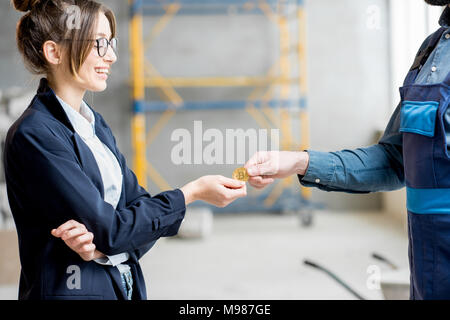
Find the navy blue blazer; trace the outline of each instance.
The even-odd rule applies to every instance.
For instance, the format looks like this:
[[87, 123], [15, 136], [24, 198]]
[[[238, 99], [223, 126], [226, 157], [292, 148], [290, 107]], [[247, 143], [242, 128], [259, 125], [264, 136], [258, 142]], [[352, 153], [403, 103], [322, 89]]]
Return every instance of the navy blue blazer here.
[[123, 179], [122, 193], [116, 209], [103, 200], [104, 192], [101, 176], [93, 154], [74, 129], [45, 78], [40, 83], [38, 91], [28, 108], [9, 130], [5, 143], [4, 164], [8, 197], [18, 233], [21, 269], [18, 299], [126, 299], [125, 292], [122, 287], [120, 274], [117, 268], [98, 264], [93, 261], [85, 262], [60, 239], [51, 236], [51, 230], [71, 219], [78, 221], [94, 234], [94, 242], [98, 250], [107, 255], [113, 255], [123, 252], [130, 253], [129, 263], [134, 278], [133, 299], [146, 299], [145, 281], [138, 261], [160, 237], [176, 235], [184, 216], [186, 207], [183, 193], [178, 189], [164, 192], [152, 197], [138, 182], [132, 171], [128, 168], [124, 157], [118, 150], [114, 136], [101, 115], [93, 110], [95, 117], [95, 130], [98, 137], [116, 156], [122, 169]]

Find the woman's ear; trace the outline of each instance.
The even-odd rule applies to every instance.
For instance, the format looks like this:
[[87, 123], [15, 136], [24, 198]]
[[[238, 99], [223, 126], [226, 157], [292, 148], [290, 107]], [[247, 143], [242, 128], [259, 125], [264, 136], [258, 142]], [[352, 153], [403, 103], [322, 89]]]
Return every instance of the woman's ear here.
[[48, 40], [44, 43], [43, 48], [44, 55], [46, 59], [50, 64], [55, 65], [59, 65], [61, 62], [62, 55], [61, 54], [61, 50], [59, 45], [53, 41]]

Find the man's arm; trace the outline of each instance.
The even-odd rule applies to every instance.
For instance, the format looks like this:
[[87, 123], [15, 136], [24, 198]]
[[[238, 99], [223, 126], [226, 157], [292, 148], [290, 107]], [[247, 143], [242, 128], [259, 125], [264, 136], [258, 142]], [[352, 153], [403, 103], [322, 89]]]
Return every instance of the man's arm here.
[[401, 168], [393, 155], [399, 153], [395, 146], [388, 144], [378, 144], [365, 148], [359, 148], [355, 150], [344, 150], [337, 152], [328, 152], [308, 151], [309, 159], [309, 166], [304, 176], [299, 175], [299, 179], [301, 184], [307, 187], [316, 187], [325, 191], [333, 191], [353, 193], [364, 193], [395, 190], [404, 187], [404, 182], [403, 169]]
[[273, 182], [273, 178], [283, 178], [293, 174], [297, 174], [302, 185], [309, 187], [316, 187], [325, 191], [334, 191], [352, 193], [365, 193], [398, 189], [404, 187], [404, 179], [402, 149], [402, 137], [399, 131], [400, 117], [400, 104], [392, 116], [383, 136], [377, 144], [369, 147], [352, 150], [344, 150], [336, 152], [321, 152], [317, 151], [297, 152], [270, 152], [257, 154], [245, 164], [250, 176], [250, 183], [257, 188], [261, 188]]

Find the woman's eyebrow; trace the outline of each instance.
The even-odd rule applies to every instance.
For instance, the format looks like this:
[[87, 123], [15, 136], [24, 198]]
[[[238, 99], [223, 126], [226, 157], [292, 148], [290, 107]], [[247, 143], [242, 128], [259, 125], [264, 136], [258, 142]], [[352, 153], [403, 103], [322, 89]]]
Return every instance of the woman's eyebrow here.
[[102, 36], [107, 38], [111, 38], [109, 37], [104, 33], [97, 33], [96, 36]]

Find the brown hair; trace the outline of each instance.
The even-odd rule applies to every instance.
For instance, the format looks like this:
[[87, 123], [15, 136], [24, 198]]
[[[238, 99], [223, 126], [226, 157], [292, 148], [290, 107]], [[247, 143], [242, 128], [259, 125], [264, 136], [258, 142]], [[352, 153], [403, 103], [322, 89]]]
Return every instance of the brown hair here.
[[[16, 38], [19, 51], [22, 55], [26, 65], [31, 72], [35, 74], [48, 74], [49, 70], [49, 66], [43, 52], [43, 46], [45, 42], [50, 40], [61, 45], [67, 54], [69, 61], [69, 67], [72, 75], [77, 76], [78, 72], [94, 45], [94, 41], [85, 41], [89, 39], [94, 39], [94, 35], [99, 13], [104, 13], [109, 21], [112, 34], [115, 38], [116, 28], [116, 21], [113, 12], [105, 6], [95, 1], [89, 0], [12, 0], [14, 7], [18, 10], [26, 13], [18, 22], [16, 30]], [[80, 20], [76, 27], [70, 27], [69, 20], [74, 18], [73, 12], [70, 6], [75, 6], [80, 15], [76, 17]]]

